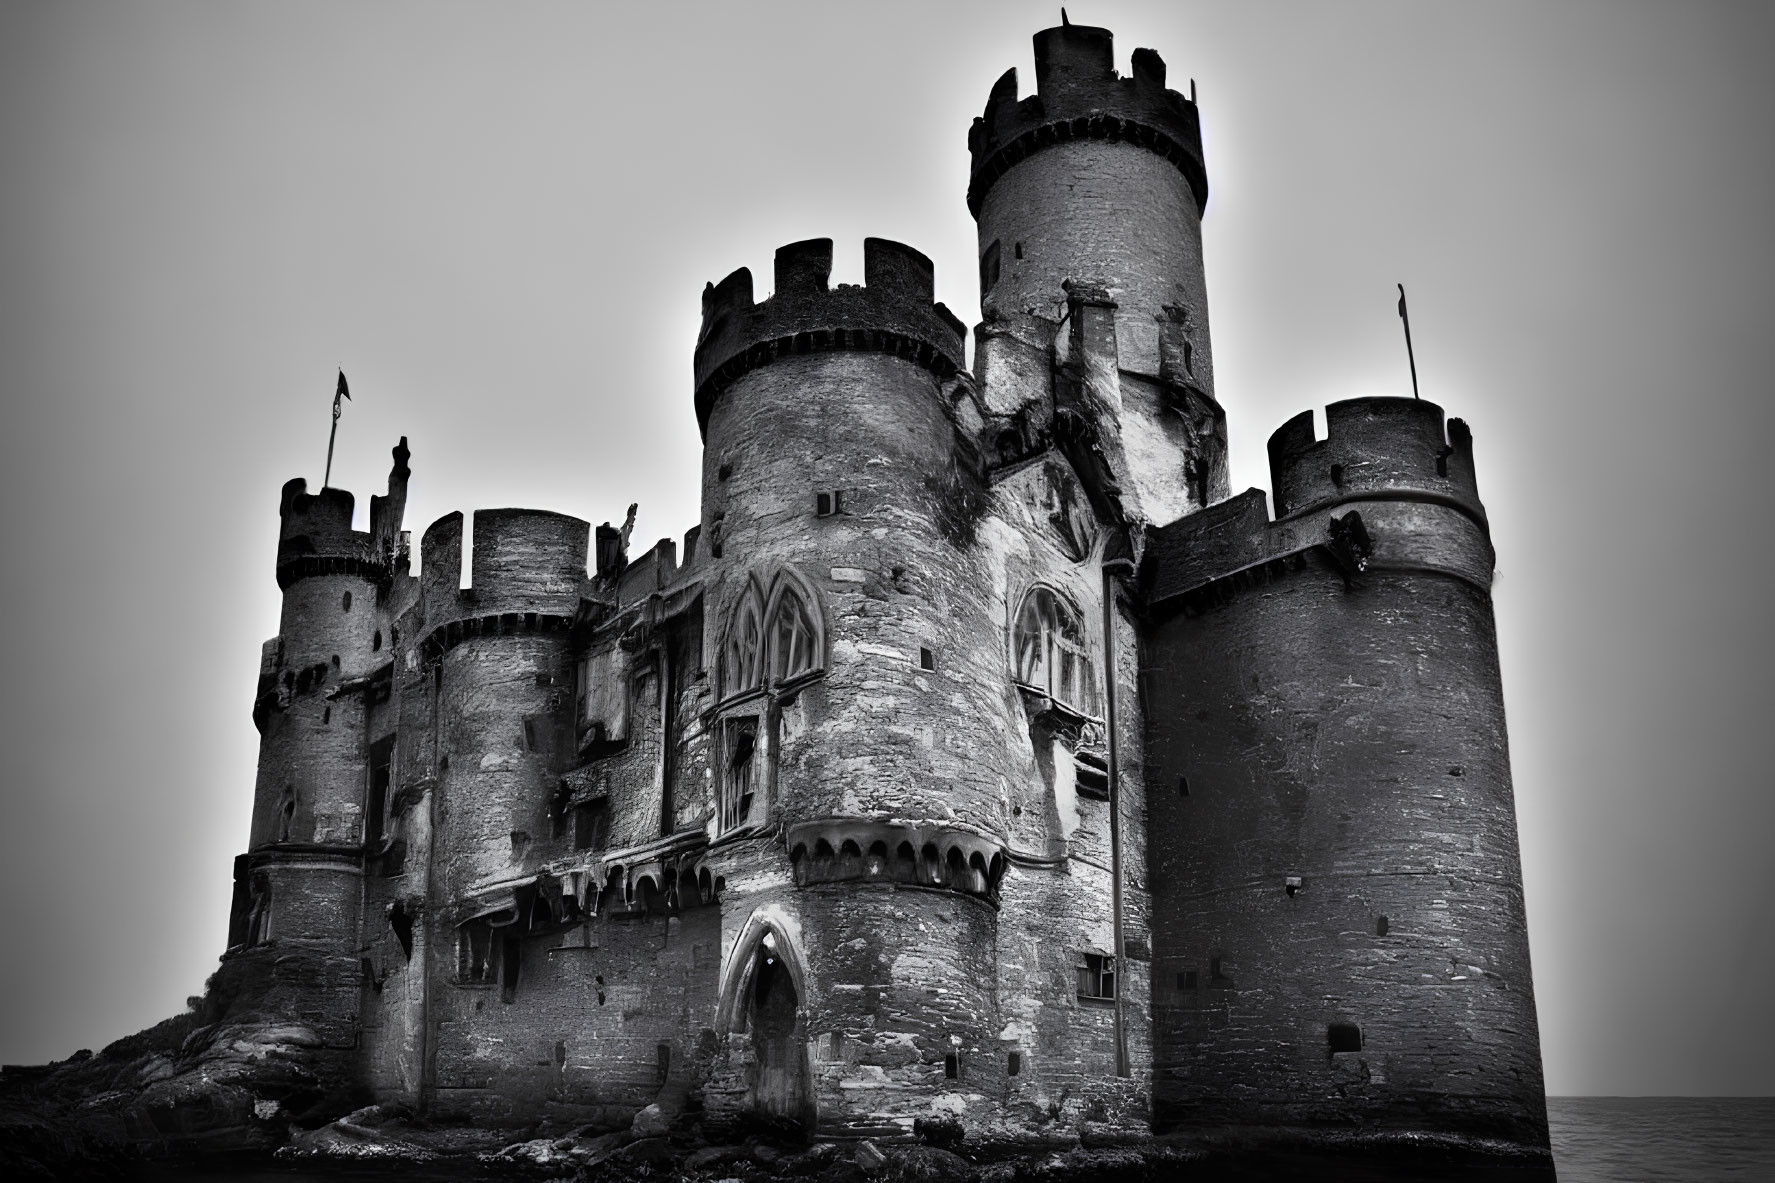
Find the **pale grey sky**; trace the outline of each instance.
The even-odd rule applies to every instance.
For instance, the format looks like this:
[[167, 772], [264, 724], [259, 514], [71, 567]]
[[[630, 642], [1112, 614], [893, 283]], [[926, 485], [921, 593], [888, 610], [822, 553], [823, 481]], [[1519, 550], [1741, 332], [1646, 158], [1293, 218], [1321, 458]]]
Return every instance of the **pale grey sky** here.
[[[837, 280], [860, 281], [863, 237], [901, 238], [935, 258], [940, 296], [968, 321], [978, 313], [965, 133], [996, 76], [1015, 64], [1032, 87], [1029, 35], [1059, 18], [1052, 3], [524, 5], [167, 3], [150, 5], [17, 3], [0, 8], [0, 450], [6, 501], [3, 597], [13, 636], [4, 686], [0, 881], [13, 915], [0, 983], [0, 1061], [36, 1061], [104, 1043], [176, 1011], [212, 969], [224, 940], [231, 859], [246, 842], [257, 739], [249, 717], [259, 643], [278, 628], [273, 565], [280, 483], [320, 477], [335, 366], [353, 382], [334, 474], [366, 511], [399, 434], [412, 439], [412, 530], [451, 510], [523, 504], [612, 520], [637, 499], [641, 540], [679, 534], [696, 520], [698, 455], [689, 368], [702, 284], [807, 236], [837, 239]], [[1775, 783], [1765, 751], [1775, 644], [1769, 617], [1775, 303], [1775, 9], [1767, 5], [1085, 3], [1069, 5], [1072, 20], [1114, 28], [1121, 67], [1138, 45], [1160, 50], [1178, 87], [1198, 80], [1212, 193], [1205, 224], [1217, 380], [1234, 442], [1235, 487], [1266, 484], [1263, 441], [1295, 411], [1359, 393], [1408, 391], [1392, 284], [1408, 284], [1424, 394], [1470, 422], [1501, 564], [1496, 589], [1548, 1088], [1561, 1094], [1775, 1092], [1775, 929], [1763, 894], [1775, 865]]]

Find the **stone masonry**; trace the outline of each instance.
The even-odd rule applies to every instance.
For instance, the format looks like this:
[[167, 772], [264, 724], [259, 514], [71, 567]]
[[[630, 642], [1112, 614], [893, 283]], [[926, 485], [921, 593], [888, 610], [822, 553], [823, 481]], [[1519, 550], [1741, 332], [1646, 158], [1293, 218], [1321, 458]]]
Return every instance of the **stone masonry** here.
[[1064, 24], [1037, 34], [1034, 94], [1007, 72], [969, 133], [982, 314], [972, 332], [935, 298], [931, 261], [904, 244], [867, 239], [864, 284], [831, 286], [829, 239], [779, 249], [768, 299], [744, 268], [706, 289], [691, 393], [704, 442], [701, 522], [639, 554], [622, 527], [521, 508], [448, 515], [424, 531], [415, 572], [402, 522], [410, 459], [404, 438], [362, 533], [348, 491], [284, 486], [276, 576], [285, 596], [278, 635], [265, 645], [254, 717], [262, 736], [250, 847], [237, 863], [232, 929], [219, 978], [232, 1007], [305, 1025], [359, 1092], [443, 1119], [495, 1125], [661, 1109], [717, 1129], [760, 1123], [822, 1139], [900, 1139], [922, 1118], [954, 1119], [971, 1139], [1030, 1142], [1071, 1131], [1245, 1130], [1253, 1139], [1352, 1129], [1508, 1143], [1545, 1157], [1547, 1134], [1491, 597], [1492, 552], [1466, 427], [1426, 401], [1370, 397], [1332, 405], [1322, 441], [1305, 413], [1271, 437], [1274, 497], [1228, 489], [1225, 415], [1215, 393], [1200, 230], [1208, 193], [1197, 110], [1147, 48], [1117, 77], [1109, 31]]

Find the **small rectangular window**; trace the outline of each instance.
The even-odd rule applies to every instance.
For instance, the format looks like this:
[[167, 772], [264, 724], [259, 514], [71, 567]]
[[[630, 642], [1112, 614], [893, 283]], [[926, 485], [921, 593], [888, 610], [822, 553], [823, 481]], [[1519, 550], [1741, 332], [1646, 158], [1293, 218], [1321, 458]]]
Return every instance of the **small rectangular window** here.
[[1021, 1056], [1019, 1052], [1013, 1051], [1009, 1053], [1008, 1060], [1007, 1074], [1010, 1076], [1016, 1076], [1020, 1074], [1021, 1064]]
[[458, 929], [459, 949], [458, 980], [468, 983], [485, 983], [488, 979], [488, 962], [491, 939], [491, 930], [486, 924], [470, 922]]
[[945, 1056], [945, 1077], [952, 1080], [959, 1079], [959, 1058], [957, 1054], [951, 1053]]
[[921, 669], [929, 671], [934, 671], [934, 654], [932, 650], [925, 647], [920, 647], [920, 665]]
[[816, 492], [816, 516], [821, 517], [840, 515], [844, 513], [844, 498], [842, 489]]
[[1347, 1052], [1356, 1052], [1362, 1050], [1362, 1038], [1360, 1028], [1354, 1023], [1333, 1023], [1328, 1026], [1328, 1042], [1330, 1050], [1334, 1053]]
[[1022, 242], [1016, 242], [1014, 245], [1014, 257], [1019, 260], [1024, 259], [1024, 247]]
[[1193, 970], [1179, 973], [1177, 977], [1177, 985], [1180, 990], [1194, 990], [1198, 989], [1199, 977], [1198, 972]]
[[1080, 955], [1080, 961], [1077, 967], [1078, 995], [1084, 998], [1111, 999], [1115, 998], [1115, 959], [1112, 955], [1086, 952]]

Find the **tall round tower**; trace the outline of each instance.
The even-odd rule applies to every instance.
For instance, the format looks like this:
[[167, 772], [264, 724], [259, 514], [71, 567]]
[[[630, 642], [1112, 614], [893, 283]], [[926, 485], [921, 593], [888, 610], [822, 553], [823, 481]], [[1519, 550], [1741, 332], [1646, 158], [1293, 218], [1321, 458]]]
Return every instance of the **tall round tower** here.
[[791, 244], [776, 253], [774, 297], [754, 304], [750, 273], [742, 269], [707, 290], [696, 360], [696, 406], [705, 437], [703, 528], [712, 697], [707, 717], [717, 804], [710, 837], [726, 879], [721, 1031], [729, 1037], [726, 1076], [710, 1087], [711, 1104], [773, 1111], [835, 1132], [902, 1131], [944, 1091], [990, 1092], [1004, 1070], [993, 1051], [997, 884], [1003, 871], [1004, 680], [1003, 621], [979, 548], [967, 546], [986, 495], [950, 415], [944, 386], [963, 364], [962, 326], [934, 297], [930, 260], [897, 242], [866, 240], [864, 286], [829, 287], [830, 239]]
[[1165, 64], [1153, 49], [1134, 50], [1131, 77], [1119, 78], [1114, 71], [1113, 36], [1107, 29], [1062, 24], [1034, 35], [1036, 93], [1019, 101], [1016, 69], [1001, 76], [968, 137], [973, 162], [967, 202], [978, 223], [982, 313], [988, 324], [1036, 316], [1058, 321], [1066, 309], [1065, 281], [1106, 289], [1116, 308], [1116, 333], [1122, 367], [1143, 374], [1159, 374], [1163, 352], [1176, 352], [1174, 365], [1207, 395], [1213, 390], [1200, 224], [1208, 189], [1195, 102], [1166, 87]]
[[1430, 402], [1366, 397], [1329, 406], [1326, 439], [1315, 440], [1310, 412], [1286, 423], [1269, 441], [1277, 519], [1268, 523], [1257, 489], [1169, 527], [1153, 542], [1149, 589], [1155, 621], [1148, 652], [1150, 832], [1154, 914], [1155, 1108], [1161, 1124], [1339, 1128], [1361, 1121], [1372, 1132], [1496, 1140], [1547, 1166], [1545, 1108], [1490, 584], [1494, 558], [1475, 482], [1469, 431]]
[[367, 784], [366, 715], [360, 700], [337, 693], [388, 660], [380, 648], [387, 623], [383, 597], [406, 560], [398, 534], [408, 472], [404, 438], [396, 453], [387, 498], [372, 498], [371, 532], [352, 530], [354, 499], [349, 491], [328, 487], [310, 495], [300, 477], [283, 486], [276, 574], [283, 596], [279, 636], [266, 645], [255, 717], [262, 733], [249, 852], [240, 865], [231, 944], [250, 962], [265, 952], [277, 957], [276, 974], [256, 978], [243, 968], [229, 970], [240, 989], [265, 993], [264, 1005], [315, 1024], [330, 1043], [348, 1045], [355, 1036], [358, 994], [358, 947]]

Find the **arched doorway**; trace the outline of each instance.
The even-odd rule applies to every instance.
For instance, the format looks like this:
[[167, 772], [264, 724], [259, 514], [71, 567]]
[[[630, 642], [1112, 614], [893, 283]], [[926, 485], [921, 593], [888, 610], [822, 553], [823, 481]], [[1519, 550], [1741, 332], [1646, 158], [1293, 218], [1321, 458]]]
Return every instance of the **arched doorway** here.
[[804, 1018], [796, 983], [773, 931], [766, 929], [756, 945], [746, 999], [746, 1028], [751, 1034], [754, 1058], [749, 1086], [751, 1108], [762, 1117], [806, 1124], [811, 1111]]

